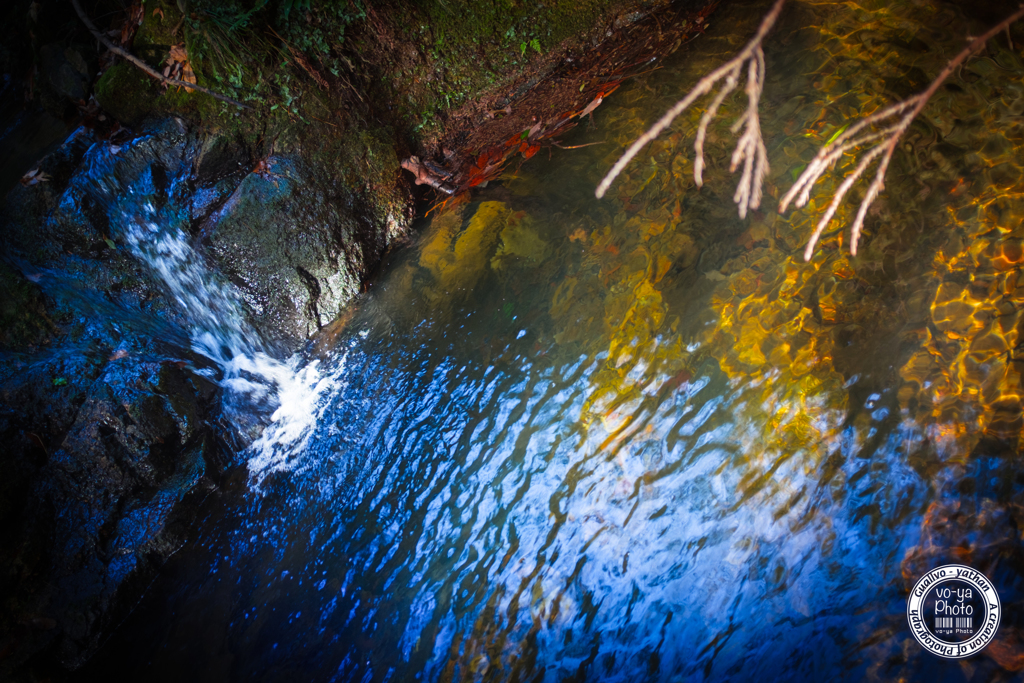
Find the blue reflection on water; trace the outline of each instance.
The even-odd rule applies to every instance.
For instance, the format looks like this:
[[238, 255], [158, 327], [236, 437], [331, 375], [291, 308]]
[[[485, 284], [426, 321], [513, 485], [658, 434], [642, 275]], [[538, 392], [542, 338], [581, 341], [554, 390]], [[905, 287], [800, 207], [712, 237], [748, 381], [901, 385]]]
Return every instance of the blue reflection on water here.
[[[536, 353], [507, 329], [502, 356], [486, 367], [446, 342], [452, 329], [433, 324], [405, 343], [387, 335], [353, 336], [328, 373], [337, 383], [318, 411], [320, 419], [302, 452], [264, 461], [252, 489], [243, 476], [210, 503], [201, 538], [175, 561], [156, 590], [170, 595], [152, 600], [132, 619], [148, 642], [158, 643], [138, 673], [171, 681], [223, 668], [238, 680], [583, 679], [622, 680], [751, 677], [786, 673], [786, 678], [860, 677], [873, 663], [856, 652], [882, 622], [898, 630], [905, 607], [898, 581], [900, 559], [917, 538], [913, 523], [873, 534], [871, 529], [922, 505], [926, 488], [916, 473], [894, 456], [903, 438], [895, 432], [870, 456], [885, 467], [863, 469], [862, 435], [831, 414], [840, 437], [827, 462], [818, 470], [795, 456], [780, 463], [772, 475], [784, 490], [751, 494], [744, 486], [744, 444], [761, 426], [736, 423], [733, 412], [754, 398], [728, 381], [711, 361], [689, 385], [645, 406], [641, 428], [621, 445], [629, 457], [611, 457], [605, 428], [578, 422], [599, 357]], [[459, 334], [472, 337], [486, 328], [469, 311]], [[780, 516], [776, 506], [799, 490], [805, 491], [797, 504]], [[847, 480], [839, 492], [821, 474]]]

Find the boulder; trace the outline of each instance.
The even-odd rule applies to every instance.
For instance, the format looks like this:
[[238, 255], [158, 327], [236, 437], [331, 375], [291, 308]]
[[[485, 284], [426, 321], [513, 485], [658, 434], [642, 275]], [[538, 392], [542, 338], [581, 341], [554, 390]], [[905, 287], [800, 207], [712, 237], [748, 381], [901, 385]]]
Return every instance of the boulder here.
[[[75, 668], [94, 651], [104, 631], [118, 615], [126, 584], [140, 589], [162, 562], [184, 542], [183, 527], [195, 506], [179, 506], [188, 496], [197, 497], [213, 485], [206, 473], [208, 460], [216, 466], [215, 442], [208, 422], [216, 408], [216, 387], [211, 382], [170, 362], [142, 361], [128, 356], [107, 363], [98, 378], [59, 388], [69, 394], [67, 406], [81, 401], [64, 439], [51, 452], [36, 443], [39, 466], [26, 483], [27, 500], [20, 511], [8, 509], [5, 522], [13, 522], [19, 537], [5, 539], [4, 554], [9, 572], [1, 600], [10, 619], [0, 632], [15, 654], [0, 664], [9, 671], [41, 648], [52, 645], [65, 667]], [[27, 395], [32, 393], [23, 380], [4, 390]], [[24, 425], [31, 415], [9, 415], [8, 426], [20, 416]], [[54, 420], [66, 419], [67, 411], [52, 412]], [[34, 623], [45, 623], [47, 628], [34, 628]]]
[[279, 349], [294, 348], [341, 314], [343, 306], [359, 292], [362, 281], [384, 252], [388, 242], [383, 229], [377, 230], [353, 208], [352, 194], [320, 178], [297, 155], [265, 159], [254, 172], [247, 174], [225, 204], [206, 221], [201, 231], [203, 242], [219, 271], [228, 276], [242, 294], [252, 315], [251, 319], [272, 346]]

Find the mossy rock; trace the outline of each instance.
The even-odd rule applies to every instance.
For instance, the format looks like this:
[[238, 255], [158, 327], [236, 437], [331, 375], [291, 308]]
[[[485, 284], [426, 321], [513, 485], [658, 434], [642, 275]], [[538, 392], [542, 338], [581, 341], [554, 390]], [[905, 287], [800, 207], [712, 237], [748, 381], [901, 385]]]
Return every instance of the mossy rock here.
[[53, 323], [48, 318], [42, 294], [38, 288], [6, 264], [0, 263], [0, 347], [11, 349], [18, 349], [43, 343], [54, 329]]
[[108, 69], [95, 85], [95, 97], [101, 108], [108, 112], [116, 119], [128, 125], [136, 125], [153, 112], [156, 89], [151, 80], [135, 66], [122, 62]]
[[347, 302], [357, 294], [366, 274], [377, 262], [389, 242], [385, 223], [370, 222], [350, 209], [356, 198], [343, 188], [335, 187], [331, 177], [317, 174], [296, 157], [278, 157], [267, 160], [267, 172], [248, 174], [218, 216], [202, 229], [211, 255], [221, 270], [239, 289], [255, 324], [274, 347], [292, 349], [339, 315]]

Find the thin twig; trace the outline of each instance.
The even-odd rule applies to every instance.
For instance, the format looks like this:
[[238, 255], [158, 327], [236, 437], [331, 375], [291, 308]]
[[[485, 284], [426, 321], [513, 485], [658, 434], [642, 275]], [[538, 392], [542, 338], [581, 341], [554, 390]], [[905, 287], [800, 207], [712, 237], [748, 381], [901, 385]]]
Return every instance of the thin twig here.
[[[613, 181], [646, 144], [652, 141], [680, 114], [702, 96], [708, 93], [723, 78], [731, 76], [724, 87], [730, 91], [734, 89], [744, 63], [751, 61], [748, 80], [748, 98], [755, 107], [763, 84], [763, 54], [761, 50], [761, 42], [778, 17], [785, 0], [777, 0], [763, 19], [756, 34], [734, 58], [702, 78], [687, 95], [662, 116], [654, 125], [633, 143], [602, 180], [595, 193], [598, 199], [603, 197]], [[739, 184], [741, 188], [767, 169], [766, 159], [760, 155], [764, 143], [751, 145], [750, 135], [756, 135], [760, 141], [760, 131], [755, 108], [753, 121], [749, 110], [740, 120], [747, 127], [736, 150], [744, 149], [738, 160], [747, 159], [746, 154], [754, 154], [749, 160], [752, 165], [749, 178], [745, 164], [744, 177]], [[741, 215], [745, 215], [747, 205], [756, 209], [760, 193], [760, 186], [753, 192], [749, 187], [745, 190], [737, 189], [737, 197], [747, 197], [740, 204]], [[701, 153], [699, 164], [703, 169], [703, 158]], [[703, 139], [701, 135], [700, 142], [702, 151]]]
[[765, 69], [763, 52], [759, 44], [754, 51], [754, 59], [749, 60], [747, 92], [748, 96], [748, 110], [733, 126], [732, 133], [736, 133], [742, 128], [746, 128], [733, 154], [729, 171], [734, 173], [741, 160], [744, 164], [744, 170], [733, 199], [738, 205], [740, 219], [745, 218], [748, 208], [758, 208], [762, 194], [763, 179], [768, 170], [767, 154], [760, 131], [758, 112], [759, 98], [763, 88]]
[[245, 109], [251, 109], [251, 107], [231, 98], [208, 89], [195, 83], [191, 83], [167, 77], [152, 68], [142, 60], [122, 48], [117, 46], [105, 35], [98, 30], [85, 13], [77, 0], [70, 0], [79, 17], [93, 36], [103, 44], [112, 52], [120, 56], [153, 77], [169, 85], [177, 86], [200, 91], [217, 99]]
[[694, 145], [695, 152], [694, 173], [695, 182], [698, 187], [702, 187], [703, 183], [702, 177], [704, 165], [703, 145], [709, 123], [714, 117], [726, 96], [734, 90], [737, 84], [741, 65], [737, 64], [735, 69], [726, 78], [726, 82], [703, 115], [699, 123]]
[[[882, 136], [870, 134], [858, 138], [851, 138], [866, 127], [899, 113], [916, 103], [918, 95], [875, 113], [852, 126], [822, 148], [783, 198], [779, 208], [780, 213], [786, 212], [789, 204], [797, 196], [796, 207], [803, 207], [809, 200], [809, 193], [815, 183], [828, 168], [848, 150]], [[883, 130], [884, 134], [893, 133], [898, 129], [898, 124]]]
[[[804, 251], [804, 260], [810, 260], [818, 240], [837, 210], [844, 196], [875, 158], [881, 157], [872, 180], [859, 207], [851, 228], [850, 254], [855, 256], [866, 215], [872, 204], [884, 187], [885, 176], [893, 154], [902, 136], [945, 80], [969, 57], [983, 48], [989, 39], [1007, 29], [1010, 25], [1024, 16], [1024, 5], [1018, 10], [977, 38], [953, 58], [947, 64], [925, 91], [888, 107], [860, 121], [821, 149], [780, 203], [779, 212], [783, 213], [794, 199], [796, 207], [803, 207], [809, 200], [810, 190], [820, 177], [849, 149], [880, 138], [879, 142], [869, 149], [851, 174], [844, 179], [825, 213], [819, 221]], [[897, 122], [880, 131], [853, 138], [859, 132], [870, 125], [878, 123], [896, 115], [901, 115]]]
[[604, 144], [606, 141], [596, 141], [588, 143], [576, 145], [564, 146], [556, 142], [552, 142], [552, 145], [560, 149], [567, 150], [578, 149], [587, 147], [595, 145]]

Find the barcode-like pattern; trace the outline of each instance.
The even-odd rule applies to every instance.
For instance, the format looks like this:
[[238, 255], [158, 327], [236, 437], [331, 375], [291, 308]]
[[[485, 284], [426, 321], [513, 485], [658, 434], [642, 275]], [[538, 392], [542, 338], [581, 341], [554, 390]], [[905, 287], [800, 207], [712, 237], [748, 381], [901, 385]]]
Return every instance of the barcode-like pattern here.
[[954, 628], [965, 629], [972, 629], [973, 625], [973, 617], [957, 617], [953, 618], [949, 617], [935, 617], [935, 629], [950, 629]]

